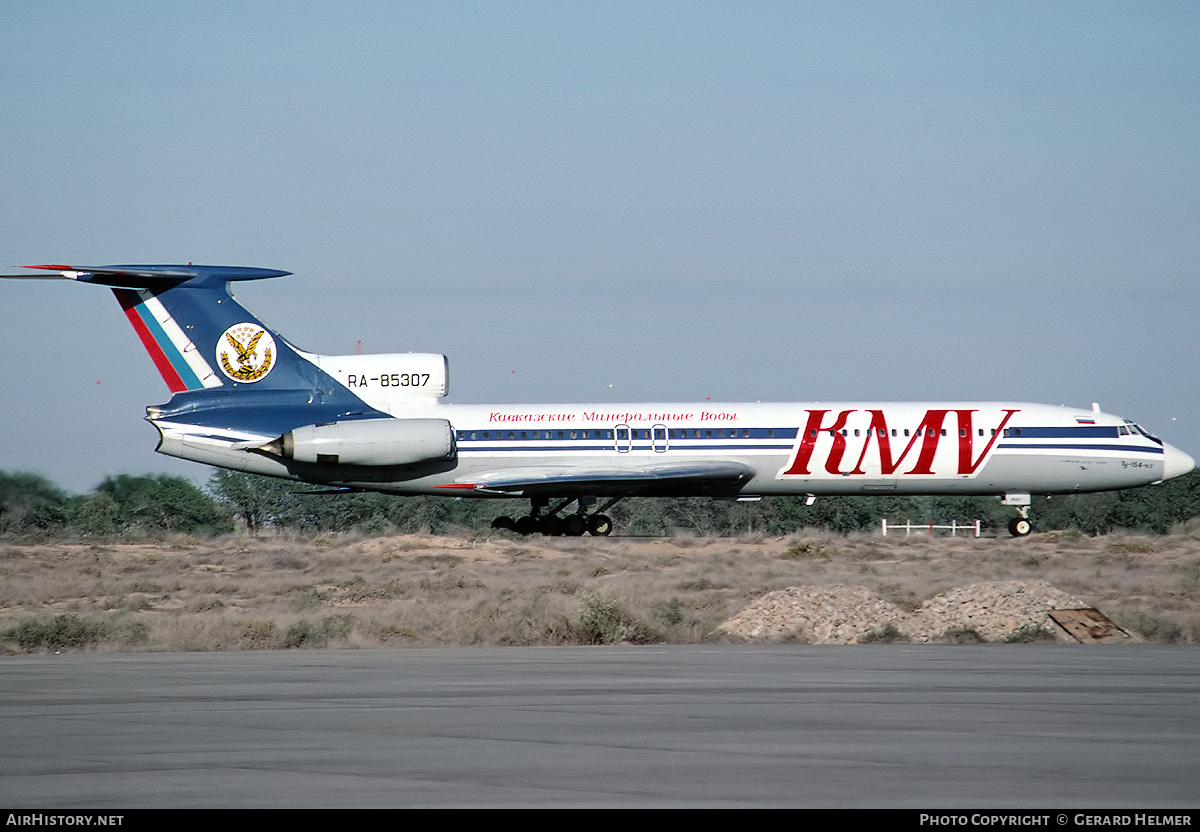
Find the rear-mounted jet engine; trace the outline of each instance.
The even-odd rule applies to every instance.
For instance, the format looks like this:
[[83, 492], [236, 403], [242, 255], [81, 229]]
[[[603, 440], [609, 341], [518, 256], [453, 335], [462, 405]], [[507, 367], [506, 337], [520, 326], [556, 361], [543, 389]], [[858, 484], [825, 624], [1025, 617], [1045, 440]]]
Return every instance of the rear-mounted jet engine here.
[[453, 429], [446, 419], [400, 419], [388, 418], [326, 423], [299, 427], [285, 433], [277, 439], [260, 446], [258, 450], [282, 458], [306, 463], [387, 466], [409, 465], [453, 458], [456, 452]]

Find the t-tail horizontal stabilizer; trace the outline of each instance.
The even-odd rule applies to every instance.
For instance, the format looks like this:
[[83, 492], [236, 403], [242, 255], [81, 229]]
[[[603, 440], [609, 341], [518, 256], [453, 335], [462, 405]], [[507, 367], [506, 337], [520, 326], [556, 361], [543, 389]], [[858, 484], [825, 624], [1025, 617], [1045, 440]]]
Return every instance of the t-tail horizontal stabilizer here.
[[4, 279], [68, 279], [113, 287], [152, 289], [164, 289], [190, 282], [195, 287], [223, 286], [227, 281], [257, 280], [285, 276], [292, 272], [250, 267], [242, 267], [191, 265], [113, 265], [100, 267], [44, 264], [23, 267], [57, 273], [53, 274], [12, 274], [0, 275]]

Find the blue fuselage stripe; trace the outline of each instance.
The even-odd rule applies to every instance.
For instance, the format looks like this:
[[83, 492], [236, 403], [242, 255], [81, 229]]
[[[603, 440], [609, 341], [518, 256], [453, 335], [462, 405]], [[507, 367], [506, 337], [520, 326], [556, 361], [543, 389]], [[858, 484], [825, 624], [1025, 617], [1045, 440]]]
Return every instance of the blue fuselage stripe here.
[[997, 447], [1001, 449], [1017, 449], [1021, 450], [1040, 449], [1075, 450], [1097, 450], [1155, 454], [1159, 455], [1163, 454], [1162, 448], [1153, 448], [1130, 445], [1111, 445], [1089, 444], [1059, 443], [1000, 443]]
[[1005, 432], [1005, 438], [1118, 438], [1119, 432], [1117, 426], [1095, 426], [1079, 425], [1062, 427], [1055, 426], [1045, 427], [1030, 427], [1008, 428]]

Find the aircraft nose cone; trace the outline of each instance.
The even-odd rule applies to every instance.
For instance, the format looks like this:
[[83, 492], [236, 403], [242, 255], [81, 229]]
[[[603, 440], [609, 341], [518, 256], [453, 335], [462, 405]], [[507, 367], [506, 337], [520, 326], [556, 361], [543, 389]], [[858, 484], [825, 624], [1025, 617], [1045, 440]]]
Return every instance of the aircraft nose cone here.
[[1164, 443], [1164, 466], [1163, 479], [1165, 480], [1181, 476], [1190, 472], [1195, 468], [1195, 460], [1189, 455], [1169, 444]]

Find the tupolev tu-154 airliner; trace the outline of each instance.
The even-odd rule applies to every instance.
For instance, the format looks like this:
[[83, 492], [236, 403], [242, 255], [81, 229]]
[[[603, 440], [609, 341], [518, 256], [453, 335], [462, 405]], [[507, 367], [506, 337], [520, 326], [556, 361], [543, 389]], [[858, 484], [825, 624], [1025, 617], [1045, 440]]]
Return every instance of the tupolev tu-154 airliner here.
[[271, 330], [233, 298], [230, 282], [281, 277], [290, 272], [255, 268], [178, 265], [79, 266], [41, 265], [9, 278], [63, 278], [110, 287], [173, 395], [168, 403], [148, 407], [146, 418], [160, 431], [159, 453], [229, 469], [301, 481], [337, 491], [372, 490], [398, 495], [529, 498], [531, 513], [518, 519], [499, 517], [492, 525], [526, 534], [609, 535], [613, 521], [603, 513], [619, 499], [636, 496], [707, 496], [724, 499], [750, 499], [774, 495], [973, 495], [995, 495], [1018, 510], [1008, 529], [1015, 537], [1030, 534], [1031, 494], [1085, 493], [1151, 485], [1192, 471], [1194, 459], [1128, 420], [1091, 409], [1011, 402], [915, 402], [552, 404], [459, 405], [442, 402], [448, 391], [448, 359], [436, 354], [319, 355], [305, 352]]

